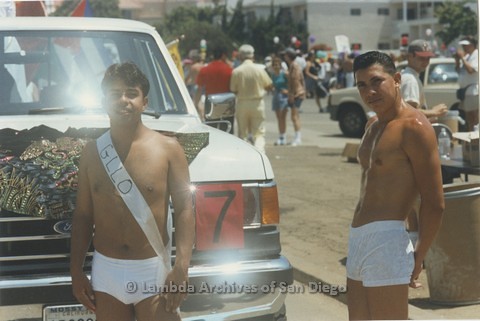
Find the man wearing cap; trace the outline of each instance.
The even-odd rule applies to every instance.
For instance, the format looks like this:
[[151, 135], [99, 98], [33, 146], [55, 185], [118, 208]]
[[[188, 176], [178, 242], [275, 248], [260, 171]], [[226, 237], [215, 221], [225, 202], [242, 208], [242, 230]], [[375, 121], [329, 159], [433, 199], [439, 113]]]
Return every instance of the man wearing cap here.
[[265, 70], [255, 65], [253, 61], [254, 55], [254, 49], [250, 44], [245, 44], [239, 47], [239, 58], [242, 62], [241, 65], [234, 69], [232, 75], [230, 82], [230, 90], [236, 94], [237, 100], [236, 116], [238, 128], [238, 136], [247, 141], [250, 133], [253, 137], [253, 143], [261, 152], [265, 152], [265, 135], [266, 131], [265, 124], [265, 111], [264, 96], [267, 90], [271, 90], [273, 87], [271, 78]]
[[463, 50], [458, 50], [454, 56], [455, 58], [456, 68], [459, 74], [459, 84], [460, 88], [466, 88], [465, 97], [461, 102], [460, 109], [464, 111], [467, 125], [469, 131], [473, 131], [475, 125], [479, 123], [479, 101], [478, 97], [479, 93], [478, 86], [478, 58], [477, 40], [471, 36], [465, 36], [459, 43], [462, 47]]
[[401, 90], [403, 99], [409, 104], [414, 107], [421, 110], [429, 119], [435, 121], [437, 117], [444, 115], [448, 112], [448, 107], [444, 104], [439, 104], [430, 108], [427, 104], [425, 96], [422, 82], [419, 77], [420, 73], [425, 71], [430, 62], [430, 58], [435, 56], [429, 43], [426, 40], [418, 39], [411, 42], [408, 48], [407, 58], [408, 62], [408, 66], [403, 70], [401, 78]]

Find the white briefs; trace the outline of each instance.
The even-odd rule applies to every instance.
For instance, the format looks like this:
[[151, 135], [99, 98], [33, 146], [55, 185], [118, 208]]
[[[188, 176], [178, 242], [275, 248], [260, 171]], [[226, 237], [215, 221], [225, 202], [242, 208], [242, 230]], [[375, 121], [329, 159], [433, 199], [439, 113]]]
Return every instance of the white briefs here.
[[394, 220], [388, 220], [386, 221], [377, 221], [360, 226], [356, 228], [351, 227], [350, 230], [348, 254], [346, 267], [347, 269], [347, 277], [353, 280], [361, 281], [365, 287], [373, 287], [406, 284], [409, 284], [414, 265], [414, 249], [406, 230], [404, 221]]
[[163, 285], [168, 272], [165, 267], [162, 258], [156, 256], [150, 258], [139, 260], [129, 260], [110, 258], [96, 251], [93, 256], [92, 271], [92, 286], [95, 291], [107, 293], [115, 298], [125, 304], [136, 304], [145, 299], [154, 295], [160, 294], [155, 291], [159, 285]]

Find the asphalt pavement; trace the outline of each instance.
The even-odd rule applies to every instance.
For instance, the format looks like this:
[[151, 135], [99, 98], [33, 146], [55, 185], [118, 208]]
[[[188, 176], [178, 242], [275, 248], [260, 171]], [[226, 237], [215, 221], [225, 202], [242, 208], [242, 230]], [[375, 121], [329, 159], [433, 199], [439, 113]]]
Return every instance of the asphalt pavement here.
[[[313, 99], [306, 99], [301, 107], [302, 146], [273, 146], [278, 134], [276, 119], [270, 108], [270, 96], [266, 96], [267, 114], [267, 141], [266, 152], [272, 164], [278, 186], [281, 212], [280, 228], [281, 232], [282, 253], [289, 259], [293, 266], [295, 280], [307, 286], [314, 284], [319, 294], [335, 299], [323, 302], [317, 313], [313, 312], [311, 306], [303, 312], [296, 309], [290, 313], [289, 302], [287, 298], [287, 315], [289, 320], [343, 320], [347, 319], [346, 295], [345, 291], [346, 275], [345, 266], [349, 225], [358, 196], [360, 176], [359, 164], [348, 161], [342, 154], [345, 144], [350, 143], [357, 144], [359, 139], [346, 138], [342, 135], [337, 123], [330, 120], [328, 113], [319, 113]], [[430, 303], [426, 270], [421, 275], [420, 281], [424, 285], [421, 289], [409, 291], [409, 318], [414, 320], [473, 319], [480, 319], [480, 304], [461, 306], [447, 306]], [[293, 140], [293, 127], [288, 118], [288, 139]], [[470, 176], [470, 181], [480, 182], [480, 177]], [[336, 301], [330, 310], [325, 304]], [[326, 309], [332, 312], [327, 315], [321, 313]], [[299, 296], [297, 292], [289, 296]]]

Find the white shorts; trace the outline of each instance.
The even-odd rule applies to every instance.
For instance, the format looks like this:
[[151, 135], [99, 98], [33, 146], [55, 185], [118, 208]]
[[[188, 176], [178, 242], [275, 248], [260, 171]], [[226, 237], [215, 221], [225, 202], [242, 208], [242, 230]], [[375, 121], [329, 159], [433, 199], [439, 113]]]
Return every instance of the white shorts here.
[[149, 297], [160, 294], [157, 290], [161, 290], [160, 285], [164, 284], [167, 272], [162, 259], [158, 257], [154, 257], [140, 260], [127, 260], [111, 258], [103, 255], [95, 250], [93, 257], [92, 268], [92, 286], [95, 291], [107, 293], [115, 298], [125, 304], [136, 304]]
[[346, 267], [347, 269], [347, 277], [353, 280], [361, 281], [365, 287], [373, 287], [405, 284], [409, 284], [414, 265], [414, 249], [406, 230], [404, 221], [391, 220], [389, 221], [377, 221], [355, 228], [351, 227], [350, 231], [348, 255]]

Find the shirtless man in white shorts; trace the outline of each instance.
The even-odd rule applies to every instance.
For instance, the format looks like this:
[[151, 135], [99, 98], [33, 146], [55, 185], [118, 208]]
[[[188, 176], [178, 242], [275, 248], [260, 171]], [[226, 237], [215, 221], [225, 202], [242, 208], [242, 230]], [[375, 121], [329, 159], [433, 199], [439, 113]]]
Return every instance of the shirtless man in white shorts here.
[[[186, 293], [141, 293], [142, 284], [151, 287], [173, 284], [181, 285], [188, 281], [188, 270], [194, 238], [194, 222], [188, 165], [183, 149], [174, 138], [165, 136], [144, 126], [140, 118], [148, 102], [149, 83], [144, 74], [131, 62], [109, 66], [101, 86], [104, 94], [104, 106], [110, 118], [110, 130], [111, 140], [120, 160], [145, 200], [153, 215], [153, 220], [167, 253], [166, 258], [159, 257], [127, 206], [119, 191], [124, 192], [122, 188], [131, 186], [125, 185], [118, 189], [114, 186], [101, 160], [111, 152], [98, 152], [96, 142], [87, 143], [80, 162], [76, 209], [74, 213], [71, 250], [71, 269], [73, 293], [80, 303], [95, 312], [99, 321], [109, 320], [122, 321], [181, 320], [177, 310]], [[170, 224], [168, 210], [170, 195], [175, 209], [176, 243], [176, 257], [173, 270], [170, 265]], [[83, 271], [83, 266], [86, 253], [92, 240], [95, 249], [92, 271], [92, 285]], [[129, 282], [136, 282], [139, 291], [129, 291]]]
[[[404, 103], [400, 92], [401, 76], [395, 69], [395, 65], [388, 55], [378, 52], [368, 52], [357, 57], [354, 63], [354, 70], [357, 87], [364, 102], [377, 114], [377, 118], [369, 122], [358, 152], [358, 157], [362, 170], [360, 198], [355, 211], [351, 227], [347, 263], [348, 308], [350, 320], [383, 319], [408, 319], [408, 285], [414, 287], [422, 268], [422, 262], [440, 226], [444, 205], [440, 165], [437, 148], [435, 133], [427, 118], [418, 110]], [[403, 223], [419, 195], [421, 199], [419, 218], [419, 237], [414, 249], [411, 243]]]

